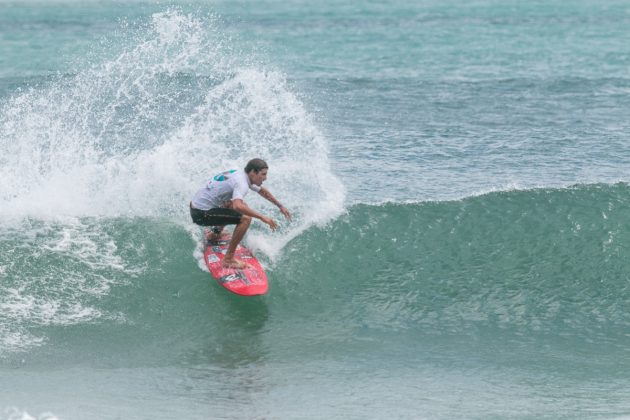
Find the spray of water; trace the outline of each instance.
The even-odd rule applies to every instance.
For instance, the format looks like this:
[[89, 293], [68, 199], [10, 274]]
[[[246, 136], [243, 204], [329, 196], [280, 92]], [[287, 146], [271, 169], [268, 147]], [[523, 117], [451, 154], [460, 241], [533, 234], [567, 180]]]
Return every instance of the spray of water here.
[[325, 220], [340, 211], [344, 195], [343, 188], [331, 172], [326, 141], [280, 73], [251, 63], [251, 58], [242, 56], [217, 29], [217, 19], [197, 17], [171, 10], [155, 14], [147, 25], [129, 35], [127, 45], [118, 56], [93, 65], [73, 76], [58, 78], [46, 86], [19, 93], [4, 104], [0, 116], [0, 197], [3, 215], [16, 217], [31, 216], [184, 216], [187, 202], [194, 190], [216, 171], [231, 167], [242, 167], [249, 158], [259, 156], [268, 160], [271, 167], [269, 183], [298, 214], [298, 224]]

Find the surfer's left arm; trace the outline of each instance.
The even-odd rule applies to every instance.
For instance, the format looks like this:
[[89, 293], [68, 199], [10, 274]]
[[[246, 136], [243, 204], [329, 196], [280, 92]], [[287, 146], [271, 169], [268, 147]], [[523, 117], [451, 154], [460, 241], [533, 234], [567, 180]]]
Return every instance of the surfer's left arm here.
[[262, 186], [260, 190], [258, 193], [264, 198], [278, 207], [280, 211], [284, 216], [287, 220], [291, 221], [291, 215], [287, 208], [282, 205], [271, 193], [270, 191], [263, 187]]

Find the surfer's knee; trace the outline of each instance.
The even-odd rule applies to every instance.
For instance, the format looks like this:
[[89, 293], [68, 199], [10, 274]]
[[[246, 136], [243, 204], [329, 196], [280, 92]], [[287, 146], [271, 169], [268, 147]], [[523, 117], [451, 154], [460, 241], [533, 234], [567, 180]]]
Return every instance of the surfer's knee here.
[[239, 224], [243, 224], [245, 226], [249, 226], [251, 222], [252, 218], [250, 217], [252, 216], [242, 215], [241, 220]]

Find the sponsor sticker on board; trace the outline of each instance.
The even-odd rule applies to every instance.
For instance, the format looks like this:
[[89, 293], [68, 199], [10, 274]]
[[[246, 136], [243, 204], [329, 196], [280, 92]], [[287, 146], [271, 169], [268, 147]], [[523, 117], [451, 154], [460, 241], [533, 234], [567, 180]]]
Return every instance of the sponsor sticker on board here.
[[237, 272], [221, 277], [220, 280], [223, 284], [224, 283], [230, 282], [238, 280], [242, 280], [243, 278], [240, 272]]

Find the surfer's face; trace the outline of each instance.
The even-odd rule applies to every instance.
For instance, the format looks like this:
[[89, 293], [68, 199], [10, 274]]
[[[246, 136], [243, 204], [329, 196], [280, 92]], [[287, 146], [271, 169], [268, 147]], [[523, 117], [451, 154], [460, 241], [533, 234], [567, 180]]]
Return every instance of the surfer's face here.
[[268, 169], [265, 168], [260, 171], [257, 174], [256, 171], [252, 171], [248, 174], [252, 183], [258, 186], [261, 186], [264, 181], [266, 180], [267, 176]]

